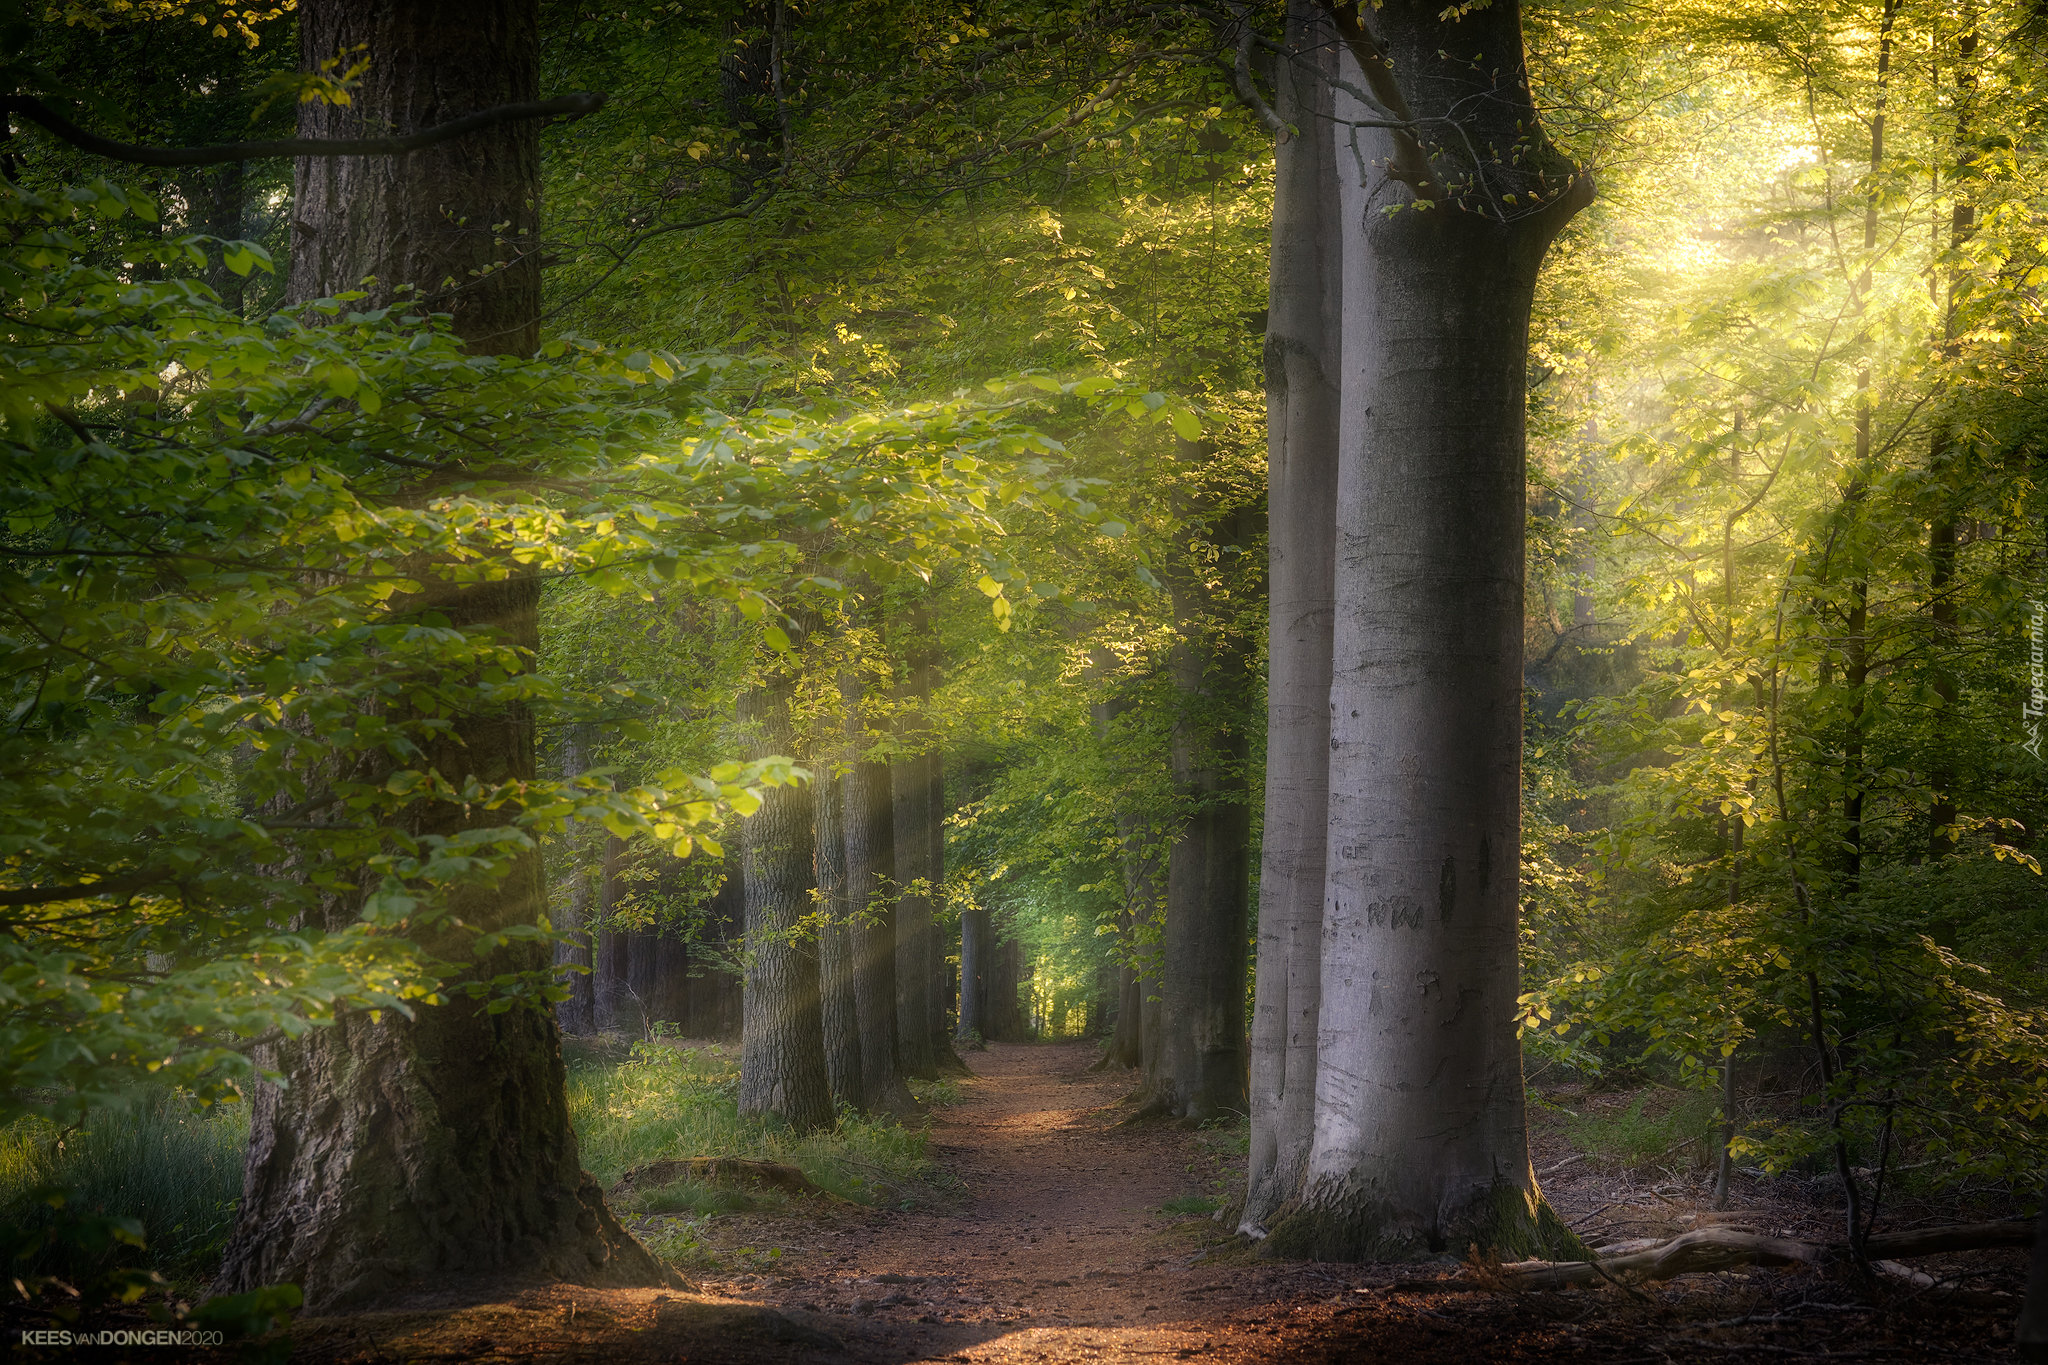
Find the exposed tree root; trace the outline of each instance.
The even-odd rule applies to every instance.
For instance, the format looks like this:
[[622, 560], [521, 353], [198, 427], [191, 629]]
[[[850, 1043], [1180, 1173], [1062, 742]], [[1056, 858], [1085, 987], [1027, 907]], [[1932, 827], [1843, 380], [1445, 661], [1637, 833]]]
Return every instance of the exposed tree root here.
[[[1696, 1229], [1668, 1242], [1587, 1261], [1534, 1261], [1473, 1265], [1464, 1274], [1440, 1280], [1400, 1282], [1388, 1288], [1402, 1292], [1456, 1292], [1482, 1290], [1531, 1291], [1627, 1279], [1661, 1281], [1686, 1273], [1716, 1271], [1743, 1265], [1823, 1264], [1848, 1258], [1847, 1244], [1804, 1242], [1724, 1227]], [[1870, 1262], [1893, 1261], [1948, 1252], [2032, 1246], [2036, 1229], [2031, 1221], [2008, 1221], [1939, 1227], [1875, 1235], [1868, 1239], [1863, 1253]]]

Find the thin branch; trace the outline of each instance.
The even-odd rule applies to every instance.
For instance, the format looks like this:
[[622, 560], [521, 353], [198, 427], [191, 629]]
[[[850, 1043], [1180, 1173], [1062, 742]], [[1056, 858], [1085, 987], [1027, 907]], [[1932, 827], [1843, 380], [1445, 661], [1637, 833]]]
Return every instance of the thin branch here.
[[79, 128], [37, 99], [19, 95], [0, 96], [0, 114], [19, 113], [66, 142], [95, 155], [141, 165], [172, 167], [233, 163], [260, 158], [401, 155], [500, 124], [557, 115], [584, 116], [604, 106], [604, 94], [580, 93], [550, 100], [509, 104], [488, 109], [402, 136], [353, 139], [299, 139], [215, 144], [182, 148], [166, 148], [116, 142]]

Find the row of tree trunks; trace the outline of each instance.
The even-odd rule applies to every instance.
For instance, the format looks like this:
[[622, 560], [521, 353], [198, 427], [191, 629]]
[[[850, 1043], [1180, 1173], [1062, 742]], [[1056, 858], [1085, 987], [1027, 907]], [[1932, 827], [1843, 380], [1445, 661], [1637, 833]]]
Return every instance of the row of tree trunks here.
[[[259, 1086], [253, 1100], [244, 1191], [217, 1285], [228, 1293], [291, 1281], [315, 1311], [494, 1278], [653, 1286], [673, 1278], [618, 1225], [581, 1163], [565, 1100], [565, 1077], [553, 1013], [525, 1006], [493, 1014], [487, 1002], [454, 993], [447, 1004], [419, 1008], [414, 1017], [349, 1015], [266, 1057], [289, 1076], [289, 1087]], [[402, 157], [301, 159], [295, 170], [290, 298], [303, 303], [375, 281], [366, 308], [391, 302], [393, 286], [417, 280], [475, 353], [531, 355], [537, 346], [539, 149], [536, 123], [509, 122]], [[538, 0], [455, 0], [426, 7], [386, 0], [306, 0], [297, 11], [303, 70], [343, 52], [374, 54], [349, 105], [299, 104], [300, 137], [360, 136], [367, 127], [417, 129], [496, 105], [538, 98]], [[459, 716], [424, 759], [456, 785], [531, 780], [536, 774], [533, 723], [523, 704]], [[422, 567], [423, 591], [396, 612], [435, 612], [446, 625], [538, 653], [538, 582], [530, 578], [458, 585]], [[494, 886], [457, 896], [454, 908], [468, 927], [458, 941], [428, 942], [429, 949], [460, 960], [477, 932], [538, 921], [546, 898], [540, 858], [530, 854]], [[481, 978], [548, 967], [548, 946], [524, 940], [490, 953], [472, 969]], [[471, 821], [506, 818], [451, 805], [420, 817], [420, 833], [454, 834]], [[334, 903], [326, 915], [335, 924], [355, 918], [355, 904]]]
[[[1148, 1107], [1195, 1123], [1246, 1109], [1245, 1009], [1249, 839], [1248, 740], [1242, 718], [1249, 688], [1249, 667], [1242, 641], [1232, 638], [1219, 618], [1205, 581], [1211, 569], [1209, 547], [1240, 548], [1248, 538], [1241, 512], [1215, 513], [1210, 494], [1177, 509], [1199, 551], [1168, 577], [1178, 635], [1167, 665], [1177, 701], [1170, 751], [1174, 788], [1182, 813], [1167, 855], [1166, 917], [1161, 965], [1160, 1040]], [[1208, 451], [1182, 442], [1183, 460], [1203, 460]]]
[[[1545, 142], [1526, 78], [1518, 5], [1508, 0], [1470, 10], [1402, 0], [1369, 7], [1292, 0], [1277, 86], [1289, 114], [1262, 113], [1282, 143], [1269, 354], [1274, 576], [1268, 849], [1263, 874], [1255, 1137], [1243, 1227], [1274, 1253], [1323, 1259], [1402, 1258], [1477, 1245], [1517, 1254], [1567, 1251], [1575, 1242], [1542, 1202], [1528, 1158], [1516, 1022], [1527, 336], [1537, 274], [1549, 242], [1590, 195], [1590, 182]], [[1322, 603], [1332, 603], [1327, 675], [1316, 675]], [[1320, 780], [1314, 749], [1318, 703], [1329, 727]], [[1318, 780], [1326, 803], [1320, 852], [1312, 817]], [[1329, 546], [1327, 568], [1288, 560]], [[1323, 886], [1314, 912], [1306, 894], [1320, 860]]]

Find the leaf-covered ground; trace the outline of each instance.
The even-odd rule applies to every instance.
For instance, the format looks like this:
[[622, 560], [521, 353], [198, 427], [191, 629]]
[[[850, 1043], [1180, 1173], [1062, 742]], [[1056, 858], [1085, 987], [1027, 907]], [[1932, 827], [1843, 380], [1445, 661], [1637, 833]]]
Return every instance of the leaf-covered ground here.
[[[292, 1358], [322, 1363], [470, 1360], [766, 1362], [1010, 1362], [1206, 1360], [1222, 1362], [1691, 1362], [1745, 1360], [1995, 1361], [2006, 1358], [2023, 1259], [2014, 1251], [1918, 1262], [1961, 1287], [1929, 1291], [1772, 1270], [1688, 1276], [1664, 1285], [1519, 1296], [1385, 1289], [1455, 1267], [1281, 1264], [1253, 1259], [1197, 1208], [1228, 1177], [1232, 1154], [1218, 1135], [1156, 1125], [1119, 1125], [1127, 1076], [1087, 1072], [1091, 1046], [997, 1046], [969, 1057], [976, 1074], [934, 1115], [931, 1150], [952, 1180], [912, 1209], [877, 1210], [822, 1200], [713, 1220], [717, 1269], [697, 1272], [691, 1291], [600, 1291], [551, 1286], [297, 1324]], [[1668, 1235], [1707, 1218], [1704, 1177], [1673, 1162], [1630, 1176], [1578, 1155], [1557, 1112], [1539, 1121], [1535, 1157], [1555, 1204], [1594, 1237]], [[1786, 1196], [1786, 1182], [1739, 1182], [1752, 1226], [1799, 1235], [1825, 1235], [1832, 1216], [1825, 1202]], [[1578, 1096], [1576, 1110], [1632, 1101]]]

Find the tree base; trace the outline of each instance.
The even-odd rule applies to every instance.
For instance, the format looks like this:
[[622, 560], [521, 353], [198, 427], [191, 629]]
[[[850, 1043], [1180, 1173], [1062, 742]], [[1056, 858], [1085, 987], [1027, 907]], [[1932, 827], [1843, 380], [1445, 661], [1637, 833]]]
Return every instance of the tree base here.
[[1262, 1257], [1344, 1262], [1421, 1260], [1449, 1255], [1460, 1259], [1473, 1248], [1499, 1260], [1587, 1258], [1582, 1242], [1539, 1195], [1505, 1180], [1475, 1197], [1448, 1219], [1432, 1223], [1417, 1215], [1333, 1182], [1280, 1209], [1259, 1249]]

